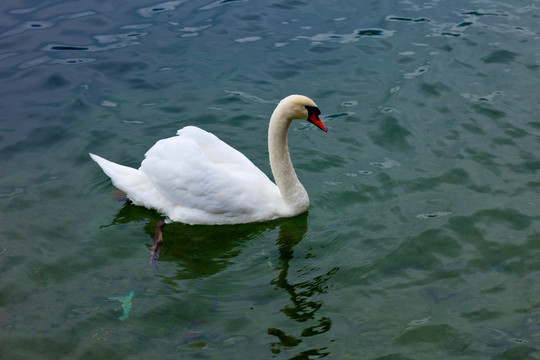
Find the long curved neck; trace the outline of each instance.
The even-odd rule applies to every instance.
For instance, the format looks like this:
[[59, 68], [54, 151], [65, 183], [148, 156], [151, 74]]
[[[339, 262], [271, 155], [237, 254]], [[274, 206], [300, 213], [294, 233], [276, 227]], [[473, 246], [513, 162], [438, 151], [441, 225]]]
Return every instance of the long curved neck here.
[[309, 205], [309, 199], [307, 193], [298, 178], [293, 167], [288, 148], [287, 139], [287, 133], [292, 119], [284, 110], [280, 103], [274, 111], [270, 120], [268, 135], [268, 143], [270, 163], [275, 182], [279, 189], [283, 200], [294, 212], [299, 213], [305, 211]]

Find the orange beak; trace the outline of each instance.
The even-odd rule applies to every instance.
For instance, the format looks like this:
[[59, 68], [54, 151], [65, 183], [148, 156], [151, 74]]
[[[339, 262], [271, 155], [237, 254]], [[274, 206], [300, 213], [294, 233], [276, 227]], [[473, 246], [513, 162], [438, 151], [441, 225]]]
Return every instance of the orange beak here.
[[326, 126], [325, 125], [320, 119], [318, 115], [314, 112], [313, 112], [309, 115], [308, 120], [308, 121], [312, 123], [316, 126], [322, 130], [326, 132], [328, 131]]

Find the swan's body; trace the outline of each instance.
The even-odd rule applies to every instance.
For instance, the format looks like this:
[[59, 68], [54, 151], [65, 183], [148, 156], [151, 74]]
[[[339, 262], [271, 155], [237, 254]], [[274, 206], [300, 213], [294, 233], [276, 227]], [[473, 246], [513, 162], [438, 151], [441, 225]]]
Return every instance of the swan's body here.
[[188, 224], [235, 224], [262, 221], [294, 216], [306, 211], [309, 205], [309, 199], [307, 193], [297, 177], [291, 162], [287, 145], [287, 132], [292, 119], [307, 119], [326, 132], [326, 128], [319, 118], [319, 111], [314, 102], [305, 96], [291, 95], [280, 102], [271, 116], [268, 133], [268, 142], [271, 167], [276, 185], [271, 180], [242, 154], [222, 141], [212, 134], [193, 126], [186, 127], [178, 131], [176, 136], [158, 141], [145, 155], [143, 162], [138, 170], [111, 162], [91, 153], [90, 155], [110, 178], [115, 186], [124, 192], [134, 204], [157, 210], [168, 217], [169, 221], [180, 222]]

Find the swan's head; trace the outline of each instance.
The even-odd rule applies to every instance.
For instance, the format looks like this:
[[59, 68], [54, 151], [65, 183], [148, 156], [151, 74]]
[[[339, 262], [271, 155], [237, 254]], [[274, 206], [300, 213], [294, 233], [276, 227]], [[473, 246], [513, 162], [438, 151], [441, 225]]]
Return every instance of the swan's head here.
[[307, 97], [302, 95], [290, 95], [282, 100], [280, 103], [280, 107], [282, 106], [287, 115], [290, 119], [304, 119], [312, 123], [323, 131], [327, 132], [327, 128], [324, 124], [320, 119], [319, 116], [321, 112], [317, 106], [314, 101]]

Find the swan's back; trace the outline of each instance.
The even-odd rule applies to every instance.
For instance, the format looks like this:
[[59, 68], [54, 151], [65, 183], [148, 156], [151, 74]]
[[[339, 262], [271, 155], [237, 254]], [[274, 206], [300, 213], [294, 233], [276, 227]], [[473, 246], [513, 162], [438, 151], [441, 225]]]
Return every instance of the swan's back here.
[[173, 220], [188, 223], [238, 223], [265, 220], [281, 216], [283, 204], [277, 186], [242, 154], [213, 135], [197, 127], [189, 126], [178, 131], [178, 136], [160, 140], [147, 152], [139, 170], [146, 174], [151, 183], [171, 204], [160, 210]]

